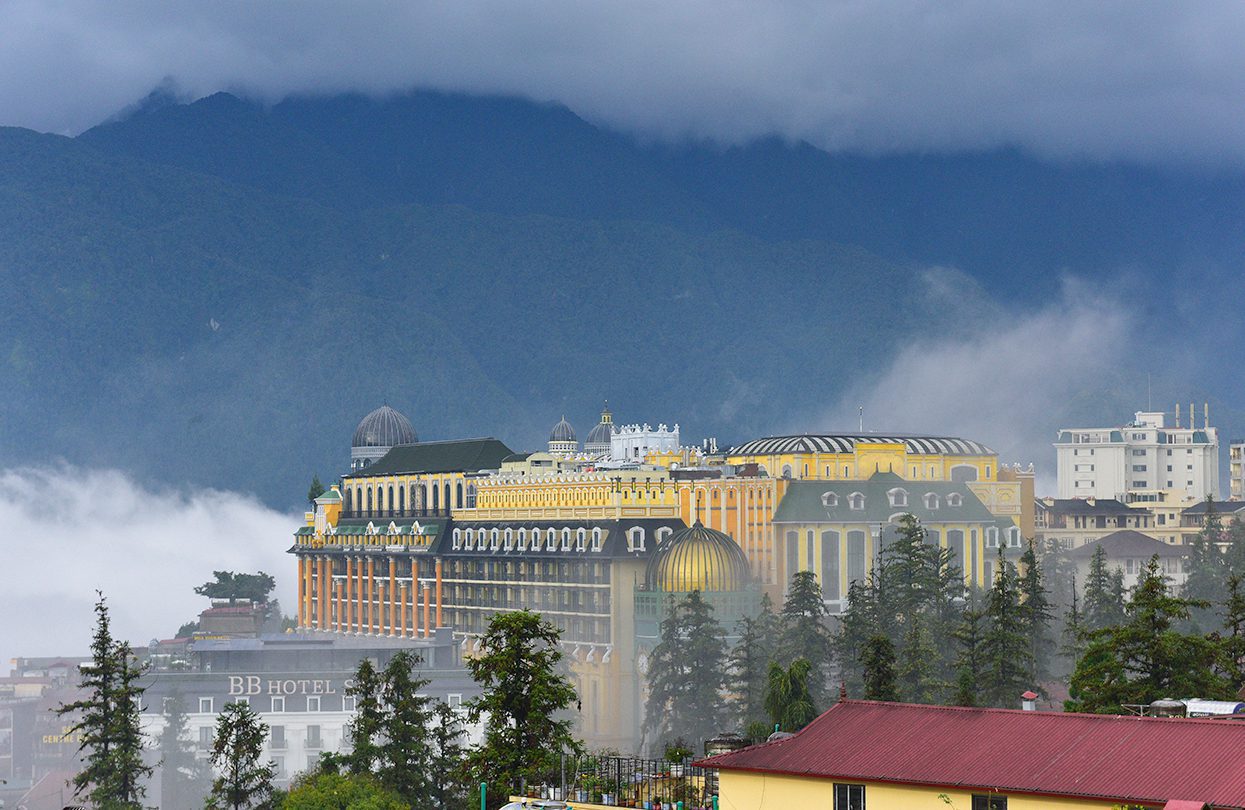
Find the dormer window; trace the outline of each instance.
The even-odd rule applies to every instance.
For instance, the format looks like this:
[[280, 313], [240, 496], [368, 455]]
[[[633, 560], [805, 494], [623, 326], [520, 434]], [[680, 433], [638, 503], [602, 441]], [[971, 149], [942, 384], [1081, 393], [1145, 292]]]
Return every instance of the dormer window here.
[[576, 535], [576, 551], [583, 552], [586, 547], [586, 530], [583, 528], [578, 528]]
[[959, 493], [952, 493], [947, 496], [947, 502], [949, 507], [958, 507], [962, 506], [962, 495]]
[[500, 539], [500, 530], [495, 528], [491, 530], [490, 541], [490, 547], [492, 551], [498, 551]]
[[821, 497], [821, 500], [824, 508], [829, 509], [837, 508], [839, 502], [838, 495], [833, 492], [824, 492]]
[[906, 507], [908, 504], [908, 494], [906, 490], [901, 488], [895, 488], [888, 491], [888, 496], [891, 508], [900, 507]]
[[518, 529], [518, 550], [521, 552], [526, 551], [527, 547], [527, 530], [523, 528]]
[[471, 529], [467, 529], [465, 532], [465, 550], [474, 550], [475, 531]]
[[513, 530], [510, 528], [504, 529], [503, 544], [504, 551], [511, 551], [514, 546], [513, 540], [514, 540]]
[[1020, 529], [1014, 526], [1007, 529], [1007, 542], [1009, 548], [1020, 548], [1021, 544], [1021, 538]]
[[594, 528], [592, 534], [592, 550], [595, 552], [601, 550], [603, 539], [603, 534], [601, 528]]
[[452, 536], [452, 548], [456, 550], [460, 549], [462, 544], [462, 529], [454, 528]]
[[926, 493], [924, 497], [925, 508], [929, 510], [935, 510], [939, 508], [940, 504], [940, 497], [935, 493]]
[[551, 528], [547, 530], [546, 537], [546, 549], [549, 551], [557, 551], [557, 531]]
[[999, 548], [999, 531], [997, 527], [991, 526], [986, 529], [986, 544], [987, 548]]
[[568, 528], [564, 528], [562, 531], [561, 551], [571, 551], [572, 539], [572, 531]]
[[632, 552], [645, 550], [645, 531], [643, 527], [636, 526], [628, 530], [628, 551]]
[[849, 508], [854, 511], [863, 511], [865, 507], [865, 496], [861, 493], [855, 492], [848, 496]]
[[658, 546], [665, 542], [673, 533], [673, 530], [669, 527], [661, 527], [656, 530], [655, 535], [655, 540]]

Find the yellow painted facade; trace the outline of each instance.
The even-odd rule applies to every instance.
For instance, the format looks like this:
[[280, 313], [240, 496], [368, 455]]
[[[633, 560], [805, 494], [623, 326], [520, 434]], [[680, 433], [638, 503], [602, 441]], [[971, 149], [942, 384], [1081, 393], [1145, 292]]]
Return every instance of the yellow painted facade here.
[[[782, 810], [810, 808], [834, 810], [834, 780], [736, 771], [721, 771], [720, 776], [719, 809], [724, 810]], [[865, 806], [870, 810], [971, 810], [973, 792], [951, 787], [920, 786], [854, 781], [849, 784], [862, 784], [865, 788]], [[1107, 810], [1120, 806], [1116, 802], [1085, 799], [995, 793], [1007, 797], [1007, 810]], [[977, 795], [987, 795], [984, 790]]]

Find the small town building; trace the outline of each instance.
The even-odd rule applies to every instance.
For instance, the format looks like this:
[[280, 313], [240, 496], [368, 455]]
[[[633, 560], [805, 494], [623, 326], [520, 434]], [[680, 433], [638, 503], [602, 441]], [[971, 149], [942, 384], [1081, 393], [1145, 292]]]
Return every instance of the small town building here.
[[708, 758], [696, 764], [719, 770], [719, 806], [740, 810], [817, 807], [829, 810], [1017, 810], [1134, 807], [1184, 809], [1245, 807], [1245, 723], [1218, 719], [1175, 719], [918, 705], [843, 700], [791, 737]]
[[1077, 581], [1083, 585], [1087, 579], [1092, 560], [1099, 548], [1103, 549], [1107, 570], [1122, 570], [1124, 587], [1128, 589], [1136, 586], [1141, 572], [1153, 557], [1158, 556], [1160, 572], [1168, 579], [1169, 588], [1178, 590], [1188, 577], [1185, 568], [1188, 548], [1184, 546], [1167, 544], [1143, 533], [1132, 530], [1119, 530], [1073, 550], [1068, 555], [1077, 567]]

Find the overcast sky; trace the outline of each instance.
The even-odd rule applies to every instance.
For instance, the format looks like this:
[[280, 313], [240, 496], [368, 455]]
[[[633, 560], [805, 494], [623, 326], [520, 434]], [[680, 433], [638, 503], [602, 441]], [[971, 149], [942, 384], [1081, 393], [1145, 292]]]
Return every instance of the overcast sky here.
[[868, 150], [948, 150], [1017, 145], [1043, 155], [1239, 165], [1245, 156], [1245, 8], [1241, 2], [1011, 2], [826, 2], [539, 2], [350, 3], [98, 2], [7, 0], [0, 4], [0, 123], [68, 133], [83, 130], [165, 83], [191, 98], [226, 89], [273, 99], [292, 93], [362, 90], [376, 93], [419, 87], [514, 94], [564, 103], [586, 118], [647, 136], [708, 137], [732, 143], [773, 132], [826, 147]]

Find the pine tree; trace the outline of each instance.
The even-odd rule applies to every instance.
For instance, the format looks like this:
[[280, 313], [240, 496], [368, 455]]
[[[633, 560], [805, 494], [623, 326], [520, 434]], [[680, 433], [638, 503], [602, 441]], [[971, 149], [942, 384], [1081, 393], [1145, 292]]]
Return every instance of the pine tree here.
[[676, 736], [686, 736], [697, 742], [710, 738], [720, 730], [722, 698], [726, 680], [724, 668], [725, 648], [720, 627], [712, 616], [712, 607], [702, 599], [698, 591], [692, 591], [682, 600], [669, 606], [667, 618], [661, 625], [661, 639], [653, 654], [649, 672], [650, 693], [645, 714], [645, 733], [652, 733], [651, 742], [659, 749]]
[[1243, 580], [1242, 575], [1233, 573], [1229, 577], [1227, 583], [1228, 596], [1224, 606], [1224, 631], [1222, 645], [1224, 663], [1223, 667], [1225, 676], [1229, 681], [1233, 690], [1237, 693], [1245, 686], [1245, 590], [1242, 586]]
[[314, 505], [315, 500], [321, 496], [326, 491], [317, 474], [315, 474], [309, 488], [307, 497], [309, 504]]
[[1234, 515], [1223, 537], [1227, 547], [1225, 554], [1225, 564], [1228, 574], [1234, 574], [1245, 577], [1245, 523], [1239, 515]]
[[788, 593], [781, 612], [782, 634], [779, 646], [780, 661], [791, 662], [798, 658], [805, 658], [810, 662], [809, 688], [815, 702], [820, 706], [828, 703], [828, 680], [833, 653], [833, 642], [827, 623], [829, 613], [823, 600], [820, 586], [814, 573], [810, 571], [798, 571], [792, 577]]
[[1071, 601], [1065, 616], [1060, 653], [1062, 659], [1071, 662], [1074, 666], [1084, 650], [1086, 636], [1089, 631], [1085, 626], [1082, 613], [1080, 609], [1076, 586], [1075, 577], [1071, 581]]
[[915, 614], [908, 619], [898, 656], [897, 685], [901, 700], [914, 703], [936, 703], [943, 687], [937, 680], [935, 670], [936, 652], [932, 645], [921, 614]]
[[571, 733], [572, 721], [565, 714], [577, 701], [577, 693], [561, 669], [563, 654], [559, 645], [559, 629], [527, 610], [494, 615], [482, 640], [484, 653], [467, 660], [468, 670], [484, 692], [470, 704], [468, 715], [472, 722], [487, 721], [482, 745], [471, 753], [470, 763], [479, 780], [487, 781], [493, 793], [556, 774], [562, 752], [577, 753], [583, 748]]
[[863, 672], [864, 696], [865, 700], [886, 701], [895, 701], [899, 699], [896, 680], [894, 647], [889, 638], [882, 634], [877, 634], [868, 639], [861, 651], [860, 655]]
[[811, 666], [807, 659], [796, 659], [786, 670], [776, 662], [771, 662], [768, 669], [766, 694], [764, 700], [771, 726], [783, 731], [796, 732], [817, 717], [817, 710], [808, 688], [808, 682]]
[[214, 781], [205, 806], [211, 810], [253, 808], [264, 810], [273, 806], [273, 781], [275, 774], [275, 763], [262, 760], [269, 729], [248, 704], [235, 702], [227, 705], [218, 716], [211, 756], [211, 761], [219, 775]]
[[1050, 661], [1054, 654], [1055, 644], [1050, 631], [1053, 615], [1042, 569], [1034, 545], [1031, 541], [1020, 559], [1021, 574], [1017, 583], [1019, 592], [1019, 613], [1023, 632], [1028, 641], [1030, 669], [1028, 679], [1034, 690], [1044, 691], [1041, 684], [1050, 677]]
[[983, 638], [982, 648], [985, 664], [985, 680], [981, 694], [983, 703], [988, 706], [1013, 707], [1021, 693], [1034, 686], [1029, 680], [1033, 665], [1031, 660], [1030, 641], [1026, 635], [1018, 598], [1017, 575], [1011, 563], [1006, 560], [1000, 547], [997, 559], [994, 582], [987, 599], [986, 609], [987, 629]]
[[81, 738], [79, 751], [84, 754], [84, 768], [72, 780], [75, 796], [86, 800], [96, 807], [115, 809], [140, 808], [146, 791], [144, 781], [153, 771], [142, 759], [143, 740], [139, 725], [140, 703], [143, 689], [136, 684], [144, 669], [135, 664], [129, 645], [113, 639], [105, 597], [97, 591], [98, 597], [95, 607], [97, 621], [91, 644], [92, 662], [81, 667], [81, 686], [86, 695], [83, 699], [58, 707], [57, 715], [72, 715], [78, 718], [69, 731]]
[[463, 742], [464, 736], [463, 723], [458, 711], [442, 701], [437, 701], [432, 710], [432, 722], [429, 729], [430, 755], [428, 766], [428, 776], [431, 787], [430, 806], [445, 810], [465, 806], [467, 793], [463, 778], [463, 768], [466, 752]]
[[928, 611], [939, 598], [938, 549], [927, 543], [925, 530], [912, 514], [905, 514], [900, 518], [896, 539], [882, 550], [879, 568], [879, 609], [884, 620], [891, 618], [902, 625], [909, 617]]
[[1122, 574], [1118, 577], [1107, 569], [1105, 549], [1098, 544], [1091, 558], [1084, 594], [1083, 624], [1087, 631], [1094, 631], [1120, 624], [1124, 618], [1124, 608]]
[[1206, 500], [1205, 522], [1202, 528], [1188, 543], [1188, 552], [1185, 562], [1187, 574], [1181, 596], [1193, 603], [1189, 618], [1193, 629], [1217, 626], [1220, 622], [1216, 615], [1218, 606], [1226, 600], [1227, 561], [1219, 546], [1225, 539], [1220, 517], [1212, 498], [1208, 496]]
[[1106, 713], [1122, 713], [1125, 704], [1146, 704], [1165, 697], [1195, 695], [1208, 698], [1231, 698], [1234, 693], [1230, 684], [1215, 671], [1222, 658], [1222, 649], [1218, 639], [1193, 633], [1185, 634], [1178, 628], [1189, 618], [1190, 600], [1170, 595], [1156, 555], [1146, 565], [1127, 607], [1125, 623], [1092, 632], [1071, 679], [1071, 698], [1065, 705], [1066, 710]]
[[846, 609], [840, 619], [839, 630], [833, 637], [832, 648], [841, 681], [851, 694], [860, 694], [864, 688], [864, 669], [862, 659], [862, 652], [869, 640], [877, 635], [883, 635], [878, 615], [875, 581], [871, 575], [864, 579], [853, 581], [848, 588]]
[[384, 721], [384, 712], [381, 700], [382, 680], [371, 661], [365, 658], [358, 665], [353, 682], [346, 694], [355, 697], [355, 713], [347, 726], [352, 748], [350, 752], [340, 757], [351, 774], [375, 773], [379, 766], [381, 734]]
[[188, 732], [184, 701], [180, 694], [173, 694], [165, 703], [163, 712], [164, 724], [158, 740], [158, 748], [161, 758], [160, 781], [160, 807], [164, 810], [196, 810], [202, 808], [212, 777], [203, 760], [197, 757]]
[[968, 706], [979, 705], [981, 689], [986, 679], [984, 646], [985, 632], [985, 613], [977, 607], [974, 597], [961, 613], [962, 618], [953, 635], [958, 646], [958, 653], [956, 657], [956, 688], [953, 700], [955, 705]]
[[382, 784], [414, 806], [421, 806], [429, 800], [431, 793], [427, 768], [431, 753], [427, 730], [431, 722], [430, 698], [418, 694], [430, 681], [413, 676], [418, 661], [410, 651], [402, 650], [392, 656], [383, 671], [381, 698], [383, 706], [380, 740], [378, 748], [378, 775]]
[[760, 612], [754, 617], [745, 617], [737, 623], [738, 641], [732, 650], [728, 665], [730, 680], [735, 697], [733, 707], [738, 725], [743, 729], [757, 723], [765, 724], [766, 719], [765, 698], [768, 685], [769, 663], [776, 658], [779, 626], [779, 621], [773, 610], [770, 597], [766, 594], [762, 596]]

